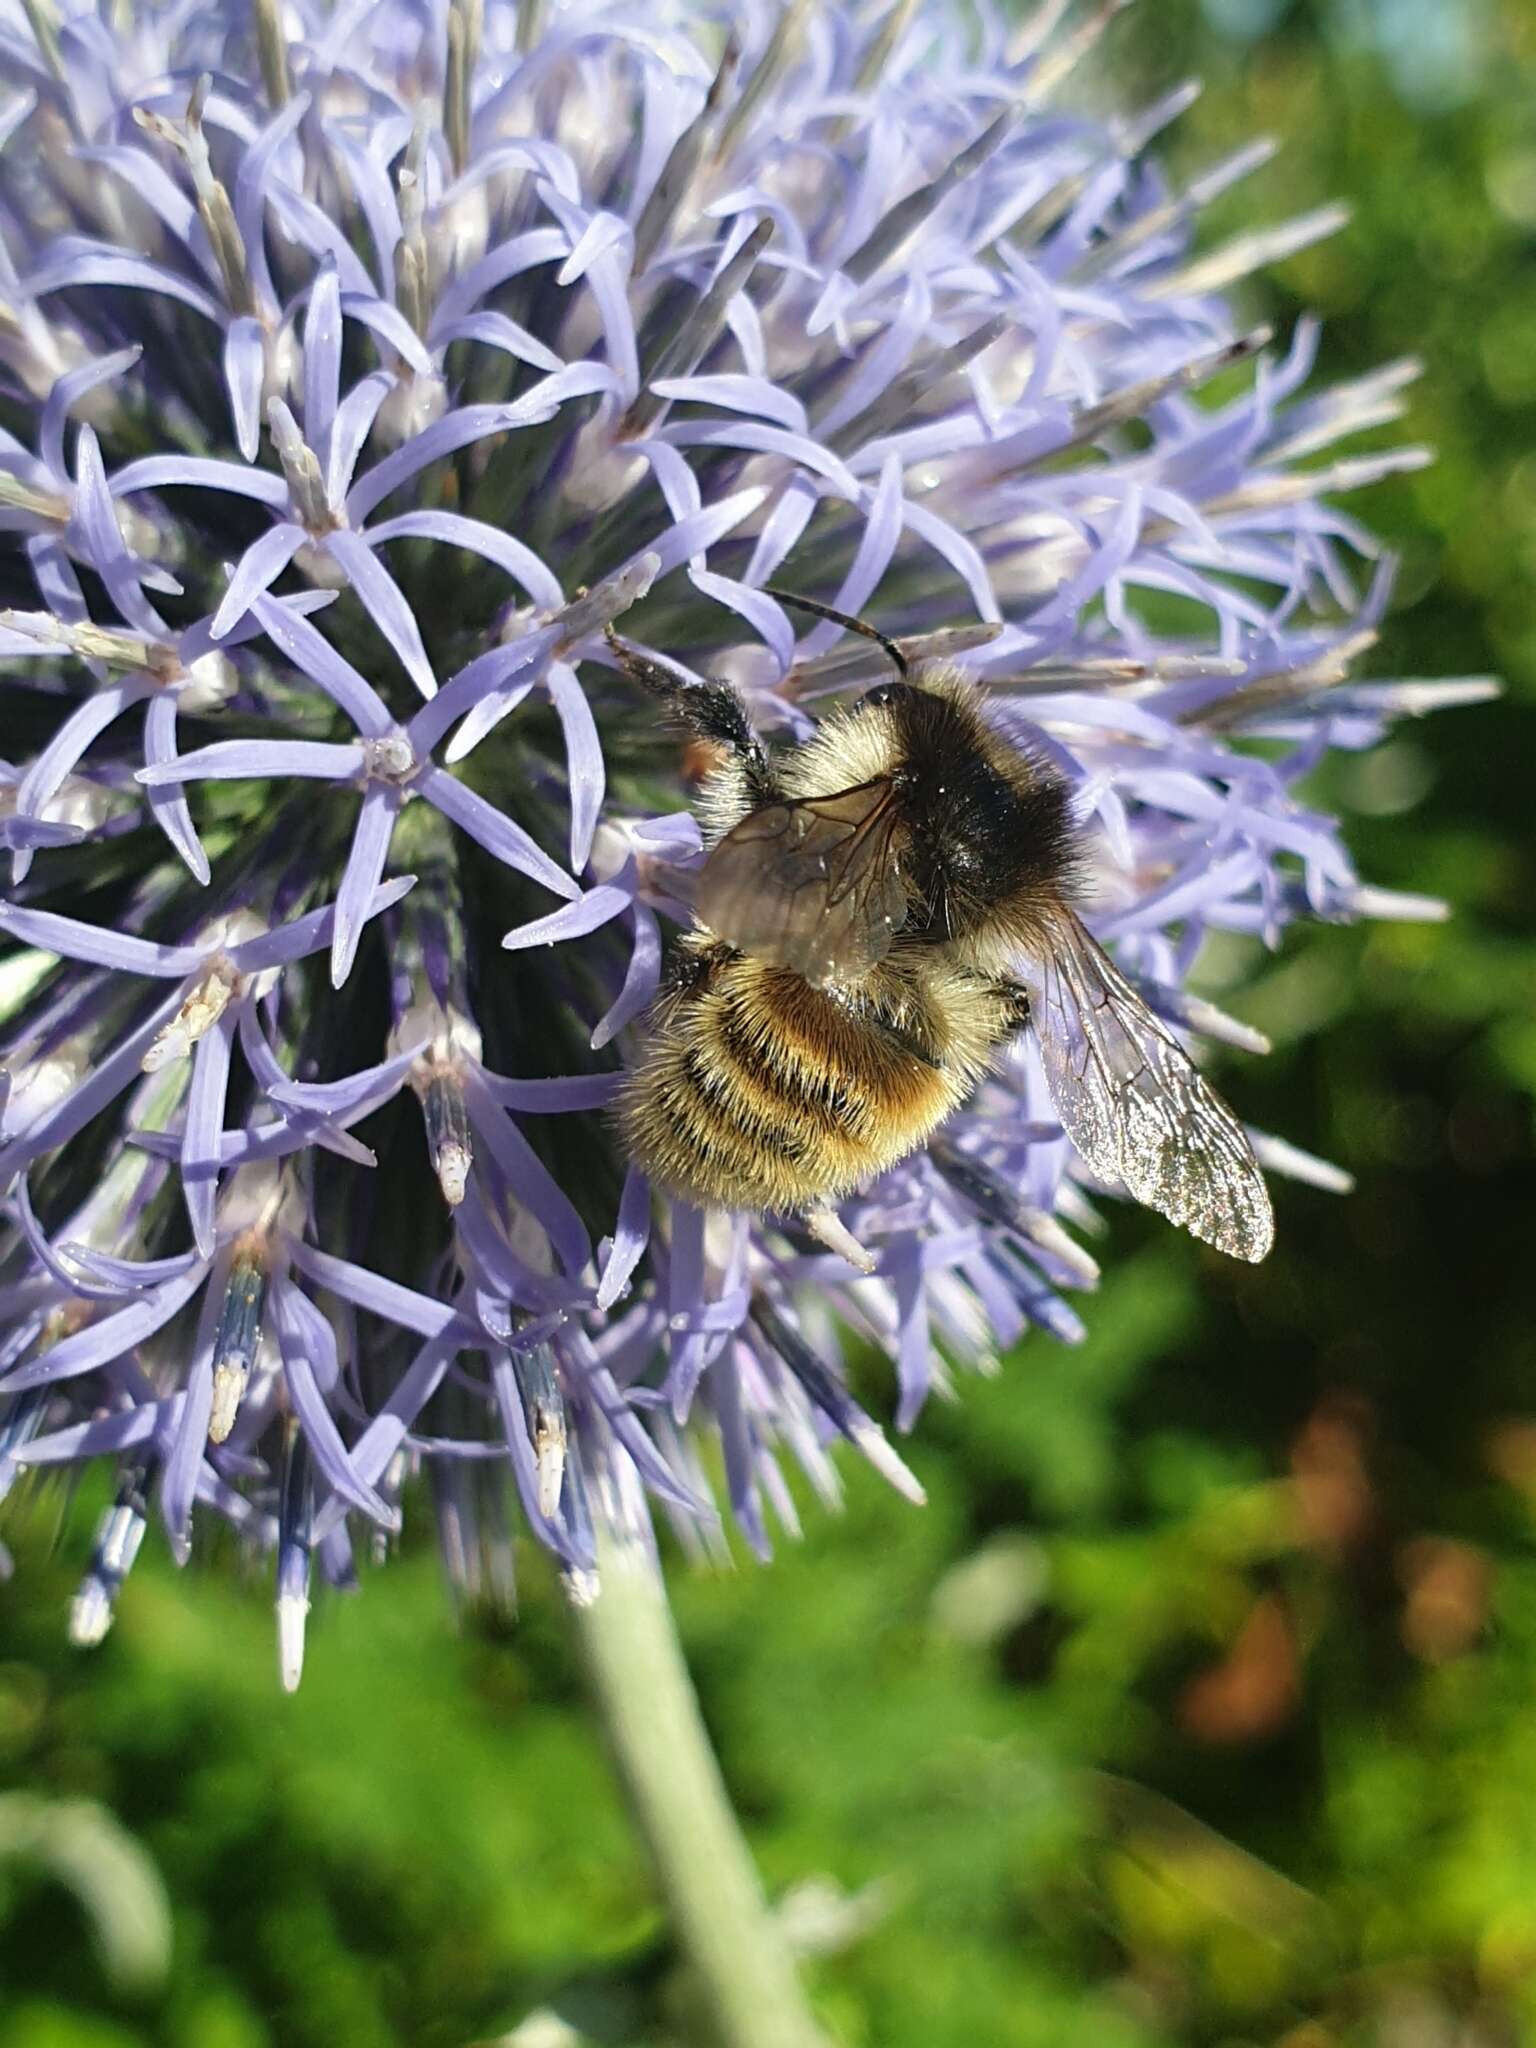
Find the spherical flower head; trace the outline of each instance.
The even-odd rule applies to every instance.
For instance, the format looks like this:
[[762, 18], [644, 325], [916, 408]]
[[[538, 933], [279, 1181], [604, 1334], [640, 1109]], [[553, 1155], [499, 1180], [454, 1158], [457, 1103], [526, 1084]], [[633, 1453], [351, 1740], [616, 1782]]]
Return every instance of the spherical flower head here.
[[[647, 1543], [656, 1504], [697, 1551], [721, 1541], [715, 1485], [754, 1550], [795, 1520], [785, 1461], [834, 1499], [839, 1435], [915, 1499], [919, 1485], [840, 1375], [841, 1328], [889, 1351], [904, 1429], [951, 1368], [994, 1358], [1032, 1327], [1071, 1343], [1097, 1269], [1077, 1234], [1134, 1173], [1080, 1144], [1028, 1031], [929, 1142], [820, 1221], [691, 1206], [650, 1185], [611, 1117], [688, 911], [703, 844], [690, 797], [712, 751], [682, 743], [632, 681], [637, 658], [728, 685], [766, 745], [792, 746], [886, 670], [870, 640], [784, 602], [782, 590], [873, 620], [906, 660], [961, 659], [984, 684], [986, 713], [1069, 785], [1091, 926], [1167, 1042], [1262, 1042], [1182, 985], [1206, 932], [1279, 937], [1295, 916], [1434, 915], [1358, 882], [1338, 829], [1298, 789], [1326, 748], [1369, 746], [1392, 715], [1477, 691], [1348, 681], [1386, 600], [1387, 574], [1336, 496], [1422, 455], [1336, 456], [1335, 442], [1395, 415], [1409, 365], [1306, 396], [1315, 329], [1279, 345], [1235, 325], [1225, 288], [1340, 222], [1335, 210], [1196, 249], [1199, 205], [1263, 158], [1254, 147], [1175, 189], [1146, 152], [1184, 94], [1102, 121], [1074, 110], [1074, 74], [1113, 8], [1013, 29], [899, 1], [859, 23], [835, 10], [561, 5], [138, 7], [105, 20], [38, 0], [12, 35], [0, 165], [0, 520], [13, 536], [0, 593], [0, 691], [16, 760], [0, 765], [6, 1097], [0, 1131], [0, 1492], [34, 1469], [108, 1459], [117, 1473], [69, 1625], [97, 1641], [151, 1520], [183, 1559], [215, 1517], [274, 1555], [283, 1682], [298, 1682], [312, 1575], [346, 1588], [427, 1488], [453, 1583], [467, 1597], [508, 1598], [517, 1518], [589, 1594], [600, 1524]], [[1258, 1134], [1258, 1160], [1328, 1185], [1331, 1171]]]

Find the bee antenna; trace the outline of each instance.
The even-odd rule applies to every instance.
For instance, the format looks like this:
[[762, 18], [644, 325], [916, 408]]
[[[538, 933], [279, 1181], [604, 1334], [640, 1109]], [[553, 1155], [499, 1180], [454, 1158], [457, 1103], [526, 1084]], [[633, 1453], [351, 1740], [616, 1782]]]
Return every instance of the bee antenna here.
[[781, 602], [855, 632], [879, 644], [903, 678], [908, 674], [910, 664], [896, 642], [865, 621], [846, 614], [817, 600], [798, 595], [772, 585], [764, 587], [767, 593]]

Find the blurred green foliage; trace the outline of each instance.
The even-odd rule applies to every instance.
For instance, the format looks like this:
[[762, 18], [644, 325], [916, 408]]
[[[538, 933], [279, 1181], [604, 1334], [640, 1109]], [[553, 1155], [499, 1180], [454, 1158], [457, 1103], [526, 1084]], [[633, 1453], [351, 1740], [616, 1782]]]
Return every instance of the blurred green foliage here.
[[[1502, 705], [1443, 716], [1322, 777], [1370, 877], [1453, 900], [1453, 924], [1314, 932], [1273, 961], [1232, 961], [1240, 1007], [1279, 1047], [1236, 1088], [1246, 1114], [1358, 1174], [1352, 1199], [1281, 1189], [1279, 1250], [1263, 1269], [1236, 1271], [1141, 1215], [1121, 1214], [1086, 1345], [1066, 1352], [1042, 1338], [923, 1419], [909, 1452], [932, 1497], [918, 1514], [854, 1469], [842, 1518], [807, 1508], [807, 1537], [769, 1568], [673, 1582], [708, 1720], [767, 1880], [808, 1940], [818, 2008], [846, 2048], [1177, 2048], [1507, 2048], [1536, 2039], [1536, 1330], [1530, 1277], [1532, 1084], [1536, 1084], [1536, 872], [1536, 14], [1525, 4], [1160, 5], [1117, 23], [1112, 47], [1121, 87], [1143, 98], [1192, 69], [1208, 89], [1171, 141], [1185, 170], [1262, 131], [1285, 140], [1279, 161], [1220, 205], [1212, 236], [1345, 195], [1356, 222], [1255, 290], [1253, 309], [1286, 327], [1308, 303], [1325, 316], [1323, 372], [1340, 377], [1408, 352], [1425, 359], [1407, 430], [1440, 451], [1433, 469], [1377, 488], [1360, 509], [1402, 554], [1398, 604], [1368, 673], [1505, 675]], [[106, 1808], [154, 1858], [173, 1905], [174, 1955], [161, 1981], [129, 1987], [83, 1902], [39, 1856], [0, 1858], [0, 2048], [376, 2048], [499, 2040], [543, 2008], [597, 2042], [661, 2045], [679, 2039], [668, 1941], [582, 1704], [556, 1592], [531, 1554], [517, 1624], [453, 1623], [431, 1555], [416, 1543], [355, 1601], [321, 1607], [301, 1696], [277, 1691], [267, 1589], [145, 1555], [102, 1652], [68, 1653], [61, 1625], [88, 1517], [42, 1498], [18, 1533], [21, 1571], [0, 1593], [0, 1788]], [[544, 2021], [519, 2043], [577, 2039]]]

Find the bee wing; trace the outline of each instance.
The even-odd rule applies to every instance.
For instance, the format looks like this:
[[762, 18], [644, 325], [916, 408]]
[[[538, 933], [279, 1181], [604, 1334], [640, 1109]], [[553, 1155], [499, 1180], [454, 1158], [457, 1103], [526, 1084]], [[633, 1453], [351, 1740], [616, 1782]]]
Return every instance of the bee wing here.
[[702, 923], [747, 954], [792, 971], [814, 985], [861, 975], [885, 956], [908, 912], [908, 896], [893, 843], [899, 812], [890, 778], [882, 777], [827, 796], [786, 799], [755, 809], [717, 844], [701, 870], [693, 904]]
[[1273, 1241], [1273, 1218], [1267, 1190], [1246, 1133], [1231, 1111], [1204, 1080], [1168, 1028], [1147, 1007], [1072, 911], [1063, 909], [1052, 921], [1051, 946], [1033, 975], [1036, 1029], [1052, 1099], [1066, 1132], [1096, 1176], [1123, 1183], [1134, 1197], [1230, 1256], [1255, 1262], [1267, 1255]]

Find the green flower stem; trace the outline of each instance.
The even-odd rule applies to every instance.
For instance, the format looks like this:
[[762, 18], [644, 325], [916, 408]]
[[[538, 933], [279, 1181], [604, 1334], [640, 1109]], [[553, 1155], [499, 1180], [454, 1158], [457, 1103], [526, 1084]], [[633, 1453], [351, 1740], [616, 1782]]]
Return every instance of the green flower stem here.
[[590, 1605], [572, 1607], [593, 1694], [632, 1813], [652, 1859], [679, 1948], [696, 1977], [721, 2048], [829, 2048], [810, 2014], [787, 1944], [772, 1917], [710, 1745], [661, 1579], [646, 1552], [609, 1535], [599, 1540], [600, 1593]]

